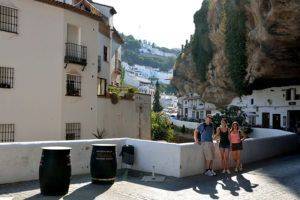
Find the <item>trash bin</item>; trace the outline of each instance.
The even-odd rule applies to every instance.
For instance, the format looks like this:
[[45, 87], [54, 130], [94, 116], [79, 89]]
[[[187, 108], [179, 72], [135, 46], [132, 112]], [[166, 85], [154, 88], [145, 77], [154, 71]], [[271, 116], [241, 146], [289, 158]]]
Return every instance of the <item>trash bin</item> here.
[[112, 183], [115, 181], [116, 177], [117, 168], [116, 153], [116, 145], [112, 144], [93, 144], [93, 145], [90, 163], [90, 170], [92, 181], [92, 183]]
[[120, 154], [121, 157], [122, 155], [122, 163], [128, 164], [129, 165], [133, 165], [134, 163], [134, 146], [130, 145], [124, 145], [123, 147], [122, 145], [122, 150]]
[[39, 178], [41, 193], [42, 195], [51, 196], [60, 196], [68, 193], [70, 181], [71, 174], [70, 147], [42, 147], [42, 154], [39, 169]]

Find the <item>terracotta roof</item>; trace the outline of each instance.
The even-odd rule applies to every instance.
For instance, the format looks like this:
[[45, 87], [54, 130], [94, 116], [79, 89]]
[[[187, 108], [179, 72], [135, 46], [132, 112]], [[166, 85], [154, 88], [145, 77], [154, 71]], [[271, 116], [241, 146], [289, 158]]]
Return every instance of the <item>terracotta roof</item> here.
[[76, 7], [72, 5], [62, 2], [55, 0], [35, 0], [35, 1], [49, 4], [54, 6], [63, 8], [67, 10], [69, 10], [77, 13], [91, 18], [100, 21], [104, 21], [102, 14], [98, 11], [99, 12], [95, 11], [97, 10], [91, 9], [92, 12], [88, 12], [78, 7]]

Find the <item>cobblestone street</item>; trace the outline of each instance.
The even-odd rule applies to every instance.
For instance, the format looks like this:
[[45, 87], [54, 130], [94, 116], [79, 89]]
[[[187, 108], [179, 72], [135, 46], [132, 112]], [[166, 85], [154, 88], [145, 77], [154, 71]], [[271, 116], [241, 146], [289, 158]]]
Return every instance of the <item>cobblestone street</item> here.
[[263, 161], [246, 166], [245, 172], [241, 174], [232, 174], [232, 176], [228, 176], [220, 174], [212, 178], [201, 175], [179, 179], [168, 177], [164, 183], [142, 182], [141, 179], [144, 174], [139, 172], [129, 172], [128, 177], [122, 172], [118, 177], [118, 181], [112, 185], [94, 185], [90, 183], [89, 175], [73, 177], [69, 192], [66, 196], [60, 197], [44, 197], [39, 194], [39, 185], [38, 181], [34, 181], [12, 184], [0, 185], [0, 199], [59, 199], [74, 200], [82, 199], [86, 200], [91, 199], [141, 200], [160, 199], [178, 199], [187, 200], [212, 198], [213, 199], [233, 199], [231, 198], [246, 199], [300, 199], [300, 155], [287, 156]]

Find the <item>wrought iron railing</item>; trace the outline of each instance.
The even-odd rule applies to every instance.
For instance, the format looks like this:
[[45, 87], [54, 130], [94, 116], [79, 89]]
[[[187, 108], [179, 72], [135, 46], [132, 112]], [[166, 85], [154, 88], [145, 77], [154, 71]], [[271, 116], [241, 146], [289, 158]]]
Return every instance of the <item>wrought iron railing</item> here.
[[85, 46], [72, 43], [66, 43], [66, 47], [65, 62], [68, 63], [72, 63], [79, 64], [85, 66], [87, 65], [87, 47]]

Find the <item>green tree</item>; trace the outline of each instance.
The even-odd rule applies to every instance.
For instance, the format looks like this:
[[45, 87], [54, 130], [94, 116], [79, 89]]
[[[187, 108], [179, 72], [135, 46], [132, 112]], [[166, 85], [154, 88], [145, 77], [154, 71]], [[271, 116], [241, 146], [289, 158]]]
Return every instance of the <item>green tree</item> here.
[[156, 85], [156, 90], [154, 95], [153, 110], [155, 112], [161, 112], [163, 109], [160, 103], [160, 86], [157, 80]]
[[170, 121], [167, 116], [166, 116], [162, 113], [151, 112], [151, 129], [152, 139], [155, 140], [164, 140], [168, 142], [173, 142], [175, 138], [174, 134], [174, 130], [172, 129], [172, 125]]

